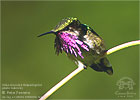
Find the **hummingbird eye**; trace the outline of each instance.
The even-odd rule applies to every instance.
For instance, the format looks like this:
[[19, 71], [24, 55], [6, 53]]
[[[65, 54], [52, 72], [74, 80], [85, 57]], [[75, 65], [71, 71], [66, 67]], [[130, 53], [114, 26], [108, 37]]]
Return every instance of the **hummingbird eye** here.
[[65, 30], [69, 30], [69, 27], [65, 27]]

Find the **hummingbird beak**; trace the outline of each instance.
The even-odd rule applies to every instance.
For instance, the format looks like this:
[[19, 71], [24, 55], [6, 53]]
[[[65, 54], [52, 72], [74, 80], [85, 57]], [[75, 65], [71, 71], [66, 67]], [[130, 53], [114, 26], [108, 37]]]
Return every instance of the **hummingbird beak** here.
[[51, 32], [47, 32], [42, 34], [36, 37], [40, 37], [47, 34], [54, 33], [56, 32], [53, 31], [49, 31]]

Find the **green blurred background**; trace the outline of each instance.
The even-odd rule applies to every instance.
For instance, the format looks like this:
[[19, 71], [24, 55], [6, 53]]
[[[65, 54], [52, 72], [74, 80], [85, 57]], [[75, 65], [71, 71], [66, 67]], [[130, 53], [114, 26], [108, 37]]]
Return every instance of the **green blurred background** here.
[[[19, 83], [36, 84], [42, 84], [41, 87], [34, 88], [30, 87], [23, 90], [26, 91], [30, 91], [32, 95], [41, 96], [52, 87], [75, 69], [78, 67], [72, 62], [68, 59], [64, 53], [60, 54], [59, 56], [55, 55], [54, 43], [55, 35], [51, 34], [43, 37], [38, 38], [37, 36], [42, 33], [50, 31], [62, 19], [69, 16], [76, 17], [83, 23], [87, 24], [95, 30], [104, 40], [108, 49], [120, 44], [134, 40], [139, 40], [139, 2], [137, 1], [85, 1], [33, 1], [3, 1], [1, 4], [1, 17], [2, 47], [2, 64], [1, 73], [2, 77], [1, 84], [15, 84]], [[110, 76], [105, 73], [97, 72], [89, 68], [85, 70], [79, 74], [62, 87], [51, 96], [50, 99], [125, 99], [139, 99], [139, 46], [134, 46], [122, 50], [108, 56], [108, 58], [113, 66], [114, 72], [113, 76]], [[120, 88], [115, 84], [124, 77], [129, 77], [136, 83], [133, 87], [134, 89], [129, 92], [137, 93], [132, 97], [119, 97], [114, 93]]]

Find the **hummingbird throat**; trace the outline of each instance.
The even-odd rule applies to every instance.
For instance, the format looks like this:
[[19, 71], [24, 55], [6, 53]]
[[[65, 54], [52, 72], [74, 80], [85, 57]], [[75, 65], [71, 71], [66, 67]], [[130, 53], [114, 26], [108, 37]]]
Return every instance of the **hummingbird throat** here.
[[76, 58], [78, 55], [83, 59], [84, 59], [84, 58], [80, 49], [81, 48], [82, 48], [87, 51], [89, 51], [89, 50], [88, 46], [83, 43], [83, 42], [78, 39], [78, 37], [69, 33], [63, 32], [59, 32], [58, 35], [60, 39], [60, 41], [62, 45], [61, 49], [65, 51], [66, 53], [70, 53], [75, 55]]

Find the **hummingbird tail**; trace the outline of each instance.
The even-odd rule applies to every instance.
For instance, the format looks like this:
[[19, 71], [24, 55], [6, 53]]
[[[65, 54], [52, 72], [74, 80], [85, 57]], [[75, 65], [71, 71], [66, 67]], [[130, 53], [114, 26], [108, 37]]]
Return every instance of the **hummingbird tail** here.
[[111, 65], [106, 57], [105, 57], [101, 59], [99, 63], [95, 64], [92, 64], [90, 67], [96, 71], [101, 72], [105, 72], [109, 75], [112, 75], [113, 73], [112, 65]]
[[106, 68], [105, 72], [109, 75], [113, 75], [113, 71], [112, 67], [106, 67]]

